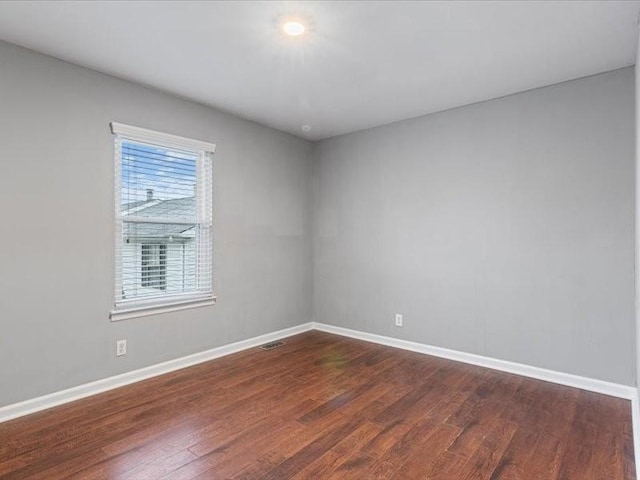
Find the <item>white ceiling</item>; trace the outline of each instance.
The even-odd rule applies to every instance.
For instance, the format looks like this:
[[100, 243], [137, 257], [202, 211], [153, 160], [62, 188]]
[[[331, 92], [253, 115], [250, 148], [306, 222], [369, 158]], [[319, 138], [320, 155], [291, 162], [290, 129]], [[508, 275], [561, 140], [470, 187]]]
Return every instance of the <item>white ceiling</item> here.
[[[98, 2], [0, 2], [0, 38], [92, 69], [158, 88], [309, 139], [319, 139], [635, 64], [639, 1], [606, 1], [386, 2], [348, 1], [326, 2], [188, 2], [184, 1]], [[277, 28], [282, 18], [293, 15], [304, 18], [313, 30], [302, 38], [284, 37]], [[301, 125], [311, 125], [311, 132], [302, 132]]]

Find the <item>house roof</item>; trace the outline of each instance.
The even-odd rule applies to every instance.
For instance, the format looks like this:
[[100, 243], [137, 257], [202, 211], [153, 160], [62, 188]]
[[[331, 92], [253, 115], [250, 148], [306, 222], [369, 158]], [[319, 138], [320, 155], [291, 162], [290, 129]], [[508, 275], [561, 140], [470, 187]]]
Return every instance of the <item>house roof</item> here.
[[195, 226], [191, 226], [182, 224], [174, 224], [126, 223], [124, 230], [124, 236], [130, 239], [139, 238], [162, 238], [171, 236], [177, 238], [192, 238], [194, 235]]
[[[150, 198], [146, 200], [126, 203], [122, 204], [121, 211], [124, 218], [128, 216], [155, 218], [171, 218], [186, 221], [193, 220], [195, 225], [196, 201], [194, 196], [162, 200], [155, 198]], [[154, 237], [193, 237], [195, 226], [181, 223], [132, 223], [125, 223], [124, 235], [129, 238], [141, 237], [145, 238]]]
[[194, 195], [189, 197], [176, 198], [164, 200], [153, 198], [148, 200], [135, 202], [124, 204], [122, 210], [124, 215], [135, 210], [136, 216], [159, 217], [163, 217], [178, 218], [188, 220], [192, 217], [195, 222], [196, 203]]

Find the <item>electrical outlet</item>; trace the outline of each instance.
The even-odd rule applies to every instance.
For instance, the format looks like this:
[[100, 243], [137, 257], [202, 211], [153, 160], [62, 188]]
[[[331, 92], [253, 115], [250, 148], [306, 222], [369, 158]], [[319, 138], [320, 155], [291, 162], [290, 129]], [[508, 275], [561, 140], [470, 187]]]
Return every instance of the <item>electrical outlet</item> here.
[[117, 340], [116, 345], [116, 356], [120, 356], [128, 354], [127, 353], [127, 341], [125, 340]]
[[400, 327], [404, 326], [403, 325], [403, 315], [401, 314], [395, 314], [395, 326]]

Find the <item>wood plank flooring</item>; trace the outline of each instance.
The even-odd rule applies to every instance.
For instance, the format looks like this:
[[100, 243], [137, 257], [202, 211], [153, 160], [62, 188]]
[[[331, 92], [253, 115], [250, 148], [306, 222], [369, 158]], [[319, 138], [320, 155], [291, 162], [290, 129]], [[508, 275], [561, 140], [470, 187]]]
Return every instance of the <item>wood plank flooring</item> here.
[[253, 349], [15, 420], [0, 424], [0, 479], [205, 480], [225, 479], [298, 480], [306, 479], [471, 480], [635, 480], [630, 405], [628, 401], [319, 332], [310, 332], [287, 339], [285, 345], [271, 351]]

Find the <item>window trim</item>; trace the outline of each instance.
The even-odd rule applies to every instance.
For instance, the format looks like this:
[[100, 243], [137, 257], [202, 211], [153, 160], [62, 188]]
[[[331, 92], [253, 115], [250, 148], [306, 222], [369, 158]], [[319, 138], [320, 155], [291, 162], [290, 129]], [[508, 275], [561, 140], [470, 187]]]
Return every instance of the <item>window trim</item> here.
[[110, 123], [111, 132], [115, 135], [122, 135], [133, 140], [138, 140], [153, 143], [160, 143], [164, 146], [179, 148], [185, 148], [189, 149], [202, 150], [212, 154], [215, 153], [216, 144], [192, 139], [185, 137], [160, 132], [133, 126], [115, 122]]
[[163, 302], [159, 303], [157, 298], [144, 301], [138, 300], [136, 307], [126, 307], [126, 301], [121, 302], [118, 308], [111, 311], [110, 316], [111, 321], [119, 321], [134, 318], [159, 314], [213, 305], [216, 303], [217, 297], [214, 295], [201, 295], [184, 294], [174, 296], [183, 298], [178, 298], [172, 299], [170, 303], [166, 301], [168, 297], [162, 297]]
[[[110, 321], [116, 321], [212, 305], [216, 303], [217, 298], [213, 291], [205, 293], [183, 293], [171, 294], [145, 299], [126, 299], [118, 300], [114, 297], [114, 307], [110, 313]], [[112, 134], [129, 140], [149, 143], [171, 148], [195, 150], [205, 154], [212, 155], [215, 151], [216, 144], [151, 130], [111, 121], [110, 126]], [[120, 228], [118, 228], [120, 201], [119, 197], [121, 186], [121, 179], [114, 177], [115, 187], [115, 214], [114, 223], [116, 227], [116, 242], [122, 242]], [[114, 266], [116, 270], [113, 274], [117, 275], [117, 264], [118, 260], [116, 251]], [[213, 269], [213, 259], [212, 256], [210, 268]], [[114, 278], [113, 284], [117, 284], [118, 279]], [[121, 155], [121, 152], [114, 152], [114, 155]]]

